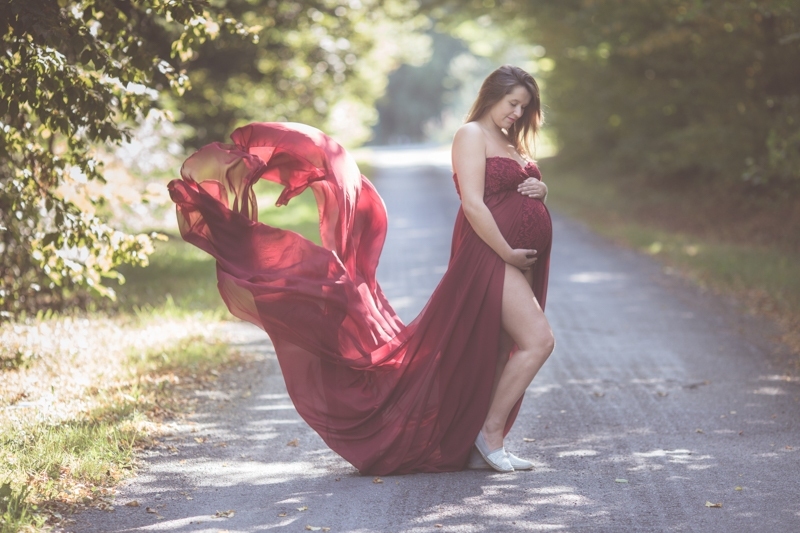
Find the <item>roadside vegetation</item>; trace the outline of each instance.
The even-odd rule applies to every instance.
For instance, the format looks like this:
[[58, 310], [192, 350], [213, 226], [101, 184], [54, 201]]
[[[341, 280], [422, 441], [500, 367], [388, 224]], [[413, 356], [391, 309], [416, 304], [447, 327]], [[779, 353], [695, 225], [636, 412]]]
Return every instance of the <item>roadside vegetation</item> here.
[[[216, 289], [215, 260], [174, 236], [157, 244], [148, 268], [122, 267], [127, 282], [115, 287], [119, 300], [115, 306], [71, 313], [44, 313], [0, 325], [0, 529], [0, 533], [41, 530], [54, 525], [69, 525], [70, 515], [88, 506], [113, 511], [115, 485], [135, 471], [137, 451], [159, 444], [158, 437], [168, 430], [170, 423], [191, 414], [196, 397], [195, 391], [213, 387], [219, 373], [249, 361], [248, 355], [233, 350], [226, 344], [225, 321], [229, 315]], [[310, 192], [293, 199], [288, 207], [274, 208], [279, 187], [267, 183], [259, 188], [259, 202], [265, 222], [310, 236], [318, 235], [316, 205]]]
[[[166, 424], [191, 412], [194, 390], [212, 386], [216, 375], [247, 358], [226, 346], [224, 320], [229, 315], [216, 292], [215, 261], [179, 240], [165, 187], [192, 146], [225, 139], [233, 128], [247, 121], [292, 120], [313, 124], [353, 145], [365, 139], [374, 102], [395, 62], [424, 55], [427, 38], [417, 31], [428, 22], [404, 2], [367, 0], [340, 6], [317, 0], [289, 3], [268, 0], [205, 2], [74, 0], [31, 0], [0, 4], [0, 38], [6, 52], [0, 58], [0, 344], [0, 532], [33, 531], [64, 522], [73, 511], [88, 505], [111, 510], [115, 484], [134, 470], [138, 449], [152, 445]], [[318, 239], [316, 206], [310, 192], [283, 209], [272, 208], [276, 195], [268, 186], [259, 191], [262, 220]], [[382, 46], [386, 34], [404, 45]]]
[[[0, 327], [0, 533], [39, 529], [62, 521], [83, 505], [110, 508], [115, 483], [133, 471], [136, 450], [149, 445], [167, 421], [191, 412], [192, 390], [213, 385], [215, 373], [248, 357], [226, 347], [222, 321], [228, 316], [215, 288], [215, 261], [182, 242], [165, 220], [166, 182], [174, 177], [187, 148], [225, 139], [233, 128], [249, 121], [298, 121], [317, 126], [350, 147], [369, 138], [374, 119], [376, 140], [448, 139], [484, 75], [501, 63], [514, 62], [533, 73], [542, 84], [548, 125], [560, 150], [559, 160], [544, 162], [554, 205], [615, 240], [653, 255], [706, 287], [738, 296], [751, 310], [773, 316], [784, 325], [784, 340], [800, 352], [800, 227], [800, 14], [789, 0], [630, 3], [609, 1], [557, 2], [364, 0], [336, 5], [326, 1], [276, 2], [272, 0], [193, 2], [82, 0], [28, 0], [0, 4], [0, 37], [7, 52], [0, 56]], [[285, 208], [273, 208], [277, 186], [258, 184], [260, 220], [319, 240], [314, 196], [307, 191]]]
[[[623, 178], [600, 165], [590, 167], [571, 165], [558, 157], [542, 161], [548, 181], [551, 205], [613, 241], [653, 256], [673, 271], [714, 292], [734, 297], [747, 312], [767, 316], [780, 323], [783, 334], [781, 340], [800, 356], [800, 236], [795, 229], [800, 226], [800, 200], [796, 195], [775, 193], [742, 186], [693, 183], [689, 180], [667, 180], [657, 186], [629, 176]], [[800, 370], [800, 358], [794, 361], [795, 370]]]

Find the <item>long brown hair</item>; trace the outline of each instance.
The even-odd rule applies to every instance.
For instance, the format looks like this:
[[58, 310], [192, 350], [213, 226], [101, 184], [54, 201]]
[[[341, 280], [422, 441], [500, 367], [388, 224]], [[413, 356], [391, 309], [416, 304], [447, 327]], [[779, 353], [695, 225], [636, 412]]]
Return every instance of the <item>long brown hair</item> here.
[[531, 94], [531, 101], [526, 107], [521, 117], [507, 129], [508, 136], [515, 149], [521, 154], [531, 157], [531, 148], [534, 144], [535, 136], [543, 121], [539, 88], [534, 78], [521, 68], [510, 65], [503, 65], [491, 73], [483, 82], [477, 97], [470, 110], [466, 122], [476, 121], [481, 118], [483, 114], [518, 86], [524, 87]]

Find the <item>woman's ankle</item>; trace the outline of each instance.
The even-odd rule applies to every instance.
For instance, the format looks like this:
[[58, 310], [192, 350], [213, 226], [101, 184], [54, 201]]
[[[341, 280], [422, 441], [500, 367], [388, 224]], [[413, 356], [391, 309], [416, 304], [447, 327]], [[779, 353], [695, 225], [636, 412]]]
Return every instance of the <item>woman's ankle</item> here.
[[481, 430], [483, 437], [489, 447], [493, 450], [503, 447], [503, 426], [494, 427], [490, 424], [484, 423]]

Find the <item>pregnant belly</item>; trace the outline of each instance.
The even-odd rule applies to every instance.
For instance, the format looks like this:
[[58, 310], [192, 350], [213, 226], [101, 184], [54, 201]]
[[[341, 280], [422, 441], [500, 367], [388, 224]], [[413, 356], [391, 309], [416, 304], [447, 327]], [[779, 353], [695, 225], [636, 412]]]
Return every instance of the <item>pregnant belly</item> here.
[[522, 203], [519, 213], [520, 223], [515, 231], [509, 237], [508, 241], [512, 248], [520, 248], [542, 250], [546, 249], [550, 245], [552, 238], [552, 225], [549, 212], [542, 201], [523, 196]]

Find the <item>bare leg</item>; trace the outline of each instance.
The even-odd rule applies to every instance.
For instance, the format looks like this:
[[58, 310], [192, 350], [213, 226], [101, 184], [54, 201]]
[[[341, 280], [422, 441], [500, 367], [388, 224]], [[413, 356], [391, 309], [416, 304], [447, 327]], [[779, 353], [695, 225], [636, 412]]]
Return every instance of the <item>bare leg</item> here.
[[[514, 341], [508, 333], [503, 329], [501, 329], [498, 356], [492, 391], [490, 398], [490, 405], [494, 398], [498, 383], [505, 367], [509, 359], [510, 352], [514, 345]], [[530, 287], [532, 286], [533, 274], [533, 270], [529, 270], [523, 273]]]
[[502, 326], [519, 348], [512, 358], [505, 364], [497, 382], [487, 417], [482, 428], [483, 435], [490, 450], [494, 450], [503, 446], [503, 430], [509, 413], [553, 350], [554, 338], [548, 322], [531, 289], [529, 281], [523, 273], [511, 265], [506, 265], [501, 318]]
[[514, 342], [510, 335], [501, 329], [498, 356], [492, 391], [490, 398], [490, 406], [494, 398], [499, 381], [505, 367], [509, 359], [510, 352], [513, 346]]

